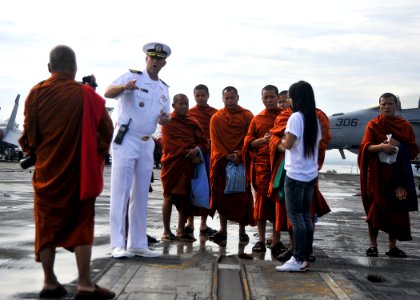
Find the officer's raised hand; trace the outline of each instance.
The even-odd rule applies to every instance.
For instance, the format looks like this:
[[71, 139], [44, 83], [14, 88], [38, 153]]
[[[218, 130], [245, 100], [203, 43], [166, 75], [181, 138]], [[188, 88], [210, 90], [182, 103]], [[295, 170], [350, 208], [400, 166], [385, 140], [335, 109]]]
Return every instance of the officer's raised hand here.
[[136, 80], [131, 80], [126, 83], [127, 84], [115, 85], [110, 85], [107, 89], [105, 93], [105, 97], [108, 98], [115, 98], [119, 96], [120, 94], [126, 90], [134, 90], [139, 88], [136, 85]]
[[139, 89], [136, 85], [136, 80], [132, 80], [128, 81], [124, 88], [126, 90], [132, 90]]

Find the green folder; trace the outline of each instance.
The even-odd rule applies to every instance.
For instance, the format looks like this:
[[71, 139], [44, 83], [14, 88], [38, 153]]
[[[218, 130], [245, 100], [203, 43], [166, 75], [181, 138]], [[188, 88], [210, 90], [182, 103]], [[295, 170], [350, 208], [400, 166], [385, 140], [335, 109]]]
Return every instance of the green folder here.
[[284, 169], [285, 160], [283, 159], [280, 164], [275, 177], [273, 184], [273, 189], [277, 189], [278, 193], [278, 197], [280, 202], [283, 202], [285, 199], [284, 186], [284, 182], [286, 173]]

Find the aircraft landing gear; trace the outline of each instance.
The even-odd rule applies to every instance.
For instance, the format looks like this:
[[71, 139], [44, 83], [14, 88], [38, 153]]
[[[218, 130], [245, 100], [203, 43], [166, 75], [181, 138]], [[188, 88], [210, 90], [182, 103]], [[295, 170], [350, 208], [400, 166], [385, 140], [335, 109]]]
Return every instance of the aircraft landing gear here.
[[17, 148], [8, 147], [6, 148], [0, 149], [2, 150], [2, 154], [6, 162], [7, 161], [18, 161], [23, 157], [23, 153]]

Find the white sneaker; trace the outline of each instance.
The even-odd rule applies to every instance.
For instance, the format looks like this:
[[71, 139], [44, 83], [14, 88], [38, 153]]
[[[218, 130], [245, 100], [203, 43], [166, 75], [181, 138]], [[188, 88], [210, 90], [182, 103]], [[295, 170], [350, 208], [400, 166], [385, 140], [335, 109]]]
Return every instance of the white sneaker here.
[[310, 265], [309, 264], [309, 263], [305, 261], [301, 262], [296, 261], [296, 260], [293, 255], [289, 260], [282, 265], [276, 267], [276, 270], [280, 272], [303, 272], [309, 270]]
[[134, 257], [134, 254], [131, 253], [125, 250], [124, 248], [120, 247], [115, 247], [117, 248], [113, 248], [112, 253], [112, 257], [115, 258], [125, 258]]
[[140, 248], [136, 249], [132, 248], [134, 249], [128, 249], [128, 251], [132, 254], [136, 256], [149, 257], [157, 257], [161, 255], [160, 252], [151, 250], [148, 248], [138, 249]]

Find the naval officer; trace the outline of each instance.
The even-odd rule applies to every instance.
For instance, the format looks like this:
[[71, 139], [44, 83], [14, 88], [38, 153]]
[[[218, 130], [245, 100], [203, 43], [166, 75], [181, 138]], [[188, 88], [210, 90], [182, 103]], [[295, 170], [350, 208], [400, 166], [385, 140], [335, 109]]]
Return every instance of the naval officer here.
[[[112, 257], [119, 258], [136, 256], [153, 257], [159, 256], [159, 252], [149, 249], [146, 235], [147, 213], [147, 205], [150, 181], [154, 161], [153, 157], [154, 143], [152, 136], [158, 124], [165, 125], [169, 122], [170, 102], [168, 87], [158, 76], [159, 72], [166, 64], [166, 58], [170, 56], [171, 50], [168, 46], [162, 43], [148, 43], [142, 48], [146, 55], [146, 67], [144, 71], [130, 70], [115, 80], [106, 90], [105, 97], [118, 99], [118, 121], [112, 145], [111, 197], [110, 212], [110, 221]], [[126, 235], [126, 222], [127, 208], [129, 227]]]

